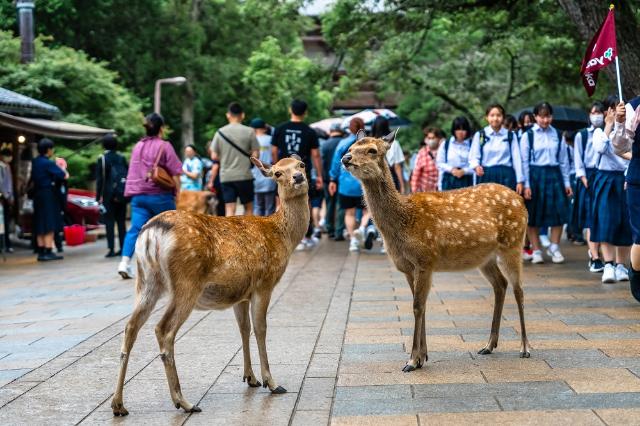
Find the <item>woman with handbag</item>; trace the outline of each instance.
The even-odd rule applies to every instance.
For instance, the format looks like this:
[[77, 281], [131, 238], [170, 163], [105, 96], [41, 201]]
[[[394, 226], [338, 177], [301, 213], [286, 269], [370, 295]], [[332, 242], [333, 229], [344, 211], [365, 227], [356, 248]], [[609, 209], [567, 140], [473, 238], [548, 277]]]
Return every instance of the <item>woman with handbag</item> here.
[[162, 139], [164, 121], [161, 115], [153, 113], [146, 116], [144, 126], [146, 130], [146, 136], [141, 139], [133, 149], [126, 181], [125, 192], [125, 197], [131, 197], [131, 226], [125, 238], [121, 261], [118, 267], [118, 273], [125, 279], [132, 278], [133, 274], [130, 261], [134, 253], [136, 241], [140, 230], [149, 219], [162, 212], [176, 209], [175, 200], [180, 190], [180, 176], [182, 172], [182, 165], [171, 144]]

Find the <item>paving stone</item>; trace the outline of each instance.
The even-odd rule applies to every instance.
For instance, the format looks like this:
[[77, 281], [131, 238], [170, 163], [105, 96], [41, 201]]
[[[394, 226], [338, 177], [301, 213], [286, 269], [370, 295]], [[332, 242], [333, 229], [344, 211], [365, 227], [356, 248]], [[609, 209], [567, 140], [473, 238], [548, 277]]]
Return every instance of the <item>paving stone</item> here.
[[434, 412], [443, 412], [452, 413], [469, 411], [470, 409], [474, 411], [499, 411], [500, 409], [495, 399], [491, 397], [469, 397], [464, 400], [460, 400], [448, 398], [424, 398], [402, 399], [373, 399], [367, 400], [365, 405], [360, 401], [336, 400], [334, 404], [333, 415], [338, 417], [343, 416], [357, 416], [380, 415], [400, 414]]
[[557, 424], [560, 418], [563, 424], [572, 425], [602, 425], [600, 419], [590, 410], [556, 410], [554, 411], [517, 411], [495, 412], [459, 413], [451, 413], [441, 414], [437, 413], [421, 414], [419, 416], [421, 425], [476, 425], [481, 424], [504, 425], [510, 425], [514, 424], [527, 426]]
[[638, 398], [640, 398], [640, 393], [626, 392], [624, 393], [599, 393], [564, 395], [514, 395], [510, 397], [498, 397], [501, 407], [505, 410], [546, 410], [569, 409], [591, 409], [614, 408], [634, 408], [638, 407]]
[[356, 416], [334, 417], [331, 422], [331, 426], [359, 426], [363, 425], [372, 426], [418, 426], [418, 419], [416, 415], [377, 415], [375, 416]]

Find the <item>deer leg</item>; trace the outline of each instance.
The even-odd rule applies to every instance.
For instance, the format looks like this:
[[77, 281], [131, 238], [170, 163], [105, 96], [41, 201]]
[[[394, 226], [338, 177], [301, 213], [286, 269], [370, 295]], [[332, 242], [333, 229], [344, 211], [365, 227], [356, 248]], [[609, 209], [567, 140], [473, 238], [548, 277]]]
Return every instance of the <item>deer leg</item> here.
[[123, 388], [125, 380], [129, 356], [140, 329], [147, 320], [152, 310], [161, 294], [161, 288], [156, 285], [155, 281], [150, 280], [145, 283], [145, 278], [139, 266], [138, 269], [136, 288], [141, 290], [136, 299], [136, 304], [129, 320], [126, 324], [120, 358], [120, 368], [116, 388], [111, 405], [114, 416], [125, 416], [129, 414], [124, 406], [123, 401]]
[[[417, 368], [421, 368], [424, 363], [428, 360], [428, 355], [426, 339], [426, 324], [425, 320], [426, 314], [422, 316], [422, 321], [421, 326], [422, 332], [420, 340], [421, 355], [419, 365], [418, 363]], [[414, 277], [412, 272], [406, 272], [405, 275], [409, 284], [411, 290], [413, 296], [415, 292], [414, 289]]]
[[523, 303], [524, 301], [522, 285], [522, 265], [519, 248], [508, 253], [502, 254], [500, 258], [500, 267], [510, 284], [511, 283], [518, 308], [521, 330], [521, 343], [520, 358], [530, 358], [530, 348], [526, 332], [524, 316], [524, 310]]
[[249, 313], [249, 301], [244, 301], [234, 305], [234, 312], [240, 330], [242, 341], [244, 364], [243, 382], [247, 381], [248, 386], [253, 387], [260, 387], [261, 383], [257, 379], [252, 369], [250, 351], [250, 337], [251, 325]]
[[271, 292], [261, 292], [259, 293], [254, 293], [251, 300], [251, 314], [253, 322], [254, 331], [257, 343], [261, 366], [261, 371], [263, 382], [263, 387], [268, 387], [273, 394], [281, 394], [286, 392], [286, 389], [278, 385], [271, 375], [270, 371], [266, 346], [266, 335], [267, 327], [266, 316], [271, 296]]
[[[427, 354], [426, 341], [426, 328], [424, 323], [426, 302], [431, 285], [431, 271], [416, 271], [414, 274], [413, 299], [414, 323], [414, 332], [411, 356], [409, 360], [403, 369], [404, 372], [409, 372], [421, 367]], [[424, 339], [424, 347], [421, 345]]]
[[493, 287], [495, 297], [493, 318], [492, 323], [490, 337], [487, 345], [477, 353], [484, 355], [489, 354], [497, 347], [498, 343], [500, 325], [507, 285], [507, 281], [500, 270], [495, 259], [491, 259], [484, 265], [479, 268], [481, 273]]
[[175, 363], [174, 352], [175, 337], [179, 329], [189, 316], [195, 303], [195, 297], [183, 296], [179, 294], [174, 294], [173, 298], [169, 303], [168, 307], [155, 330], [161, 353], [160, 357], [163, 362], [172, 400], [176, 408], [183, 408], [185, 412], [200, 412], [201, 409], [187, 401], [182, 394]]

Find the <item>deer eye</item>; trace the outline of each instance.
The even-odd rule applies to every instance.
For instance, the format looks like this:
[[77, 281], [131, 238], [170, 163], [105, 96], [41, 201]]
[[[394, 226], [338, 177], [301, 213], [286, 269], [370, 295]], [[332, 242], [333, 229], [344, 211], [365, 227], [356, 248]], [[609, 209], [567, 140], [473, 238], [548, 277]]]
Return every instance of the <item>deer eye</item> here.
[[370, 154], [376, 155], [378, 153], [376, 149], [375, 149], [372, 148], [368, 150], [367, 153]]
[[276, 172], [275, 171], [275, 176], [276, 178], [280, 178], [282, 176], [282, 172], [278, 172], [280, 171]]
[[304, 169], [305, 168], [305, 164], [301, 162], [299, 165], [300, 168]]

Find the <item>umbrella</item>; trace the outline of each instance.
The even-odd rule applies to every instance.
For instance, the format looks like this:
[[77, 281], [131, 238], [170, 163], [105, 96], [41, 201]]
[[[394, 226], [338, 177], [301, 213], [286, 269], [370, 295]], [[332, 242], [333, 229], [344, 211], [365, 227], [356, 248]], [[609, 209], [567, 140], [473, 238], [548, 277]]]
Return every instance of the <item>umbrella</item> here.
[[338, 124], [342, 123], [343, 119], [342, 117], [336, 117], [332, 118], [329, 118], [318, 121], [311, 124], [309, 126], [315, 129], [318, 129], [327, 134], [329, 134], [330, 130], [330, 128], [334, 123], [338, 123]]
[[364, 110], [345, 118], [342, 122], [342, 127], [346, 129], [349, 127], [349, 124], [352, 119], [357, 117], [362, 119], [367, 127], [374, 123], [373, 122], [378, 116], [382, 116], [390, 120], [390, 121], [399, 117], [392, 111], [388, 109], [366, 109]]
[[[589, 117], [587, 112], [583, 109], [559, 105], [553, 105], [553, 120], [552, 125], [558, 129], [561, 130], [575, 131], [589, 126]], [[517, 118], [523, 111], [533, 111], [533, 107], [527, 107], [529, 108], [524, 108], [518, 111], [514, 114]]]

